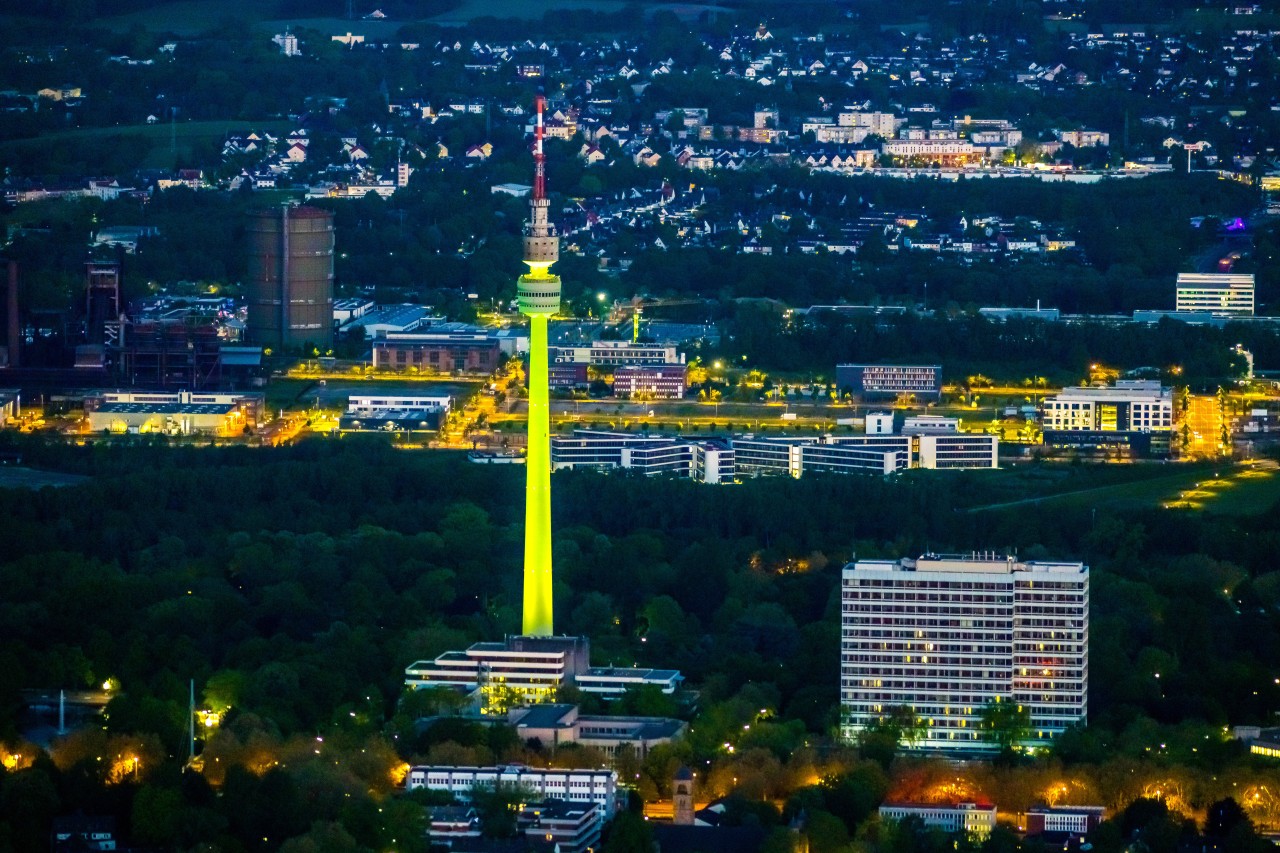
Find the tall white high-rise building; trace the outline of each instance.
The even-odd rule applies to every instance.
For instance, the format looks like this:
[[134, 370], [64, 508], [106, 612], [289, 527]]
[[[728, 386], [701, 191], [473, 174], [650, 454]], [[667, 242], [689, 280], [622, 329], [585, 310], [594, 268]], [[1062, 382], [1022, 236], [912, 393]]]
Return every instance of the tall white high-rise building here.
[[957, 556], [928, 555], [917, 559], [858, 561], [843, 568], [841, 695], [844, 735], [851, 738], [873, 726], [895, 706], [909, 706], [925, 725], [924, 737], [910, 746], [933, 750], [994, 750], [997, 746], [981, 727], [983, 709], [994, 701], [1009, 701], [1030, 712], [1030, 728], [1025, 746], [1038, 746], [1086, 716], [1088, 689], [1088, 636], [1089, 568], [1078, 562], [1024, 562], [991, 553]]

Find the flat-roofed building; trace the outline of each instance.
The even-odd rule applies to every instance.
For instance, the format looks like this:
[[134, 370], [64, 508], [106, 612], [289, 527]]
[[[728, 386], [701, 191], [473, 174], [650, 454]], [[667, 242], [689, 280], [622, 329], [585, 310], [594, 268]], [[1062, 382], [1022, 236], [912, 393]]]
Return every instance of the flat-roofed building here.
[[[433, 315], [431, 307], [406, 303], [397, 305], [378, 305], [357, 309], [340, 328], [343, 333], [361, 332], [370, 339], [392, 333], [406, 333], [444, 318]], [[345, 306], [350, 306], [350, 300], [344, 300]], [[335, 305], [335, 318], [339, 314]]]
[[259, 393], [216, 393], [183, 391], [174, 393], [154, 392], [106, 392], [86, 398], [85, 411], [90, 431], [120, 433], [212, 434], [230, 436], [243, 434], [246, 428], [253, 429], [262, 421], [264, 396]]
[[1012, 702], [1029, 713], [1030, 728], [1025, 746], [1042, 746], [1067, 727], [1085, 719], [1088, 693], [1088, 637], [1089, 569], [1079, 562], [1022, 562], [990, 553], [895, 560], [865, 560], [847, 565], [842, 572], [842, 636], [841, 701], [846, 738], [872, 727], [894, 707], [907, 706], [924, 724], [924, 736], [911, 746], [924, 750], [993, 751], [998, 747], [981, 730], [983, 710], [993, 702]]
[[996, 823], [996, 809], [994, 805], [984, 805], [968, 802], [955, 804], [886, 802], [879, 807], [879, 815], [882, 821], [900, 821], [910, 817], [918, 818], [926, 827], [937, 828], [948, 833], [966, 833], [981, 839], [989, 836]]
[[616, 397], [632, 399], [682, 399], [685, 395], [687, 384], [687, 366], [682, 364], [663, 364], [659, 365], [628, 365], [617, 368], [614, 373], [613, 392]]
[[1240, 316], [1253, 316], [1255, 309], [1255, 276], [1251, 274], [1213, 273], [1179, 273], [1177, 277], [1175, 311], [1180, 312], [1208, 312], [1215, 315]]
[[483, 332], [404, 332], [381, 335], [372, 342], [372, 358], [375, 369], [405, 370], [413, 369], [437, 372], [493, 372], [501, 363], [503, 352], [502, 343], [495, 335]]
[[1043, 426], [1048, 444], [1050, 432], [1112, 432], [1167, 433], [1173, 431], [1173, 389], [1152, 380], [1120, 380], [1110, 387], [1069, 387], [1043, 401]]
[[890, 399], [906, 395], [936, 399], [941, 395], [941, 365], [869, 365], [841, 364], [836, 367], [836, 386], [843, 394], [846, 390], [863, 399]]
[[994, 435], [959, 433], [922, 434], [913, 438], [917, 467], [936, 470], [955, 469], [971, 470], [985, 468], [997, 469], [999, 438]]
[[558, 345], [549, 347], [551, 364], [586, 364], [597, 366], [684, 364], [685, 360], [674, 343], [635, 343], [628, 341], [597, 340], [587, 344]]
[[540, 769], [512, 763], [508, 765], [479, 767], [467, 766], [411, 766], [406, 779], [406, 790], [424, 789], [450, 793], [461, 802], [469, 803], [474, 790], [502, 786], [517, 787], [531, 793], [533, 801], [560, 800], [575, 804], [587, 804], [597, 807], [603, 819], [611, 818], [617, 808], [618, 781], [616, 771], [600, 769]]
[[1105, 816], [1105, 808], [1101, 806], [1077, 806], [1065, 805], [1054, 807], [1033, 807], [1026, 812], [1025, 832], [1028, 837], [1049, 834], [1068, 834], [1082, 837], [1100, 824]]
[[686, 438], [588, 430], [575, 430], [571, 436], [559, 436], [551, 438], [551, 461], [554, 470], [583, 467], [604, 469], [623, 468], [649, 476], [663, 475], [688, 478], [708, 484], [731, 483], [735, 476], [735, 452], [730, 441], [714, 438]]
[[438, 409], [448, 412], [455, 403], [454, 397], [447, 395], [405, 395], [383, 394], [353, 394], [348, 397], [348, 414], [366, 414], [384, 409]]
[[548, 849], [560, 853], [588, 853], [598, 848], [604, 821], [601, 807], [593, 804], [568, 802], [561, 800], [550, 800], [525, 806], [519, 815], [518, 823], [532, 849]]
[[671, 742], [683, 735], [686, 725], [679, 719], [656, 717], [581, 715], [577, 706], [570, 704], [546, 704], [515, 709], [508, 714], [508, 721], [516, 730], [523, 742], [536, 739], [546, 748], [571, 743], [594, 747], [609, 755], [615, 754], [618, 749], [625, 746], [634, 750], [635, 755], [643, 759], [653, 747]]
[[511, 636], [500, 642], [478, 642], [462, 651], [448, 651], [431, 660], [419, 660], [405, 669], [405, 685], [412, 689], [431, 687], [449, 688], [474, 697], [481, 715], [507, 714], [512, 707], [552, 702], [561, 688], [575, 686], [582, 691], [600, 694], [607, 698], [621, 696], [629, 689], [642, 686], [655, 686], [667, 694], [675, 693], [683, 679], [679, 671], [590, 666], [589, 640], [584, 637], [560, 636], [547, 637]]

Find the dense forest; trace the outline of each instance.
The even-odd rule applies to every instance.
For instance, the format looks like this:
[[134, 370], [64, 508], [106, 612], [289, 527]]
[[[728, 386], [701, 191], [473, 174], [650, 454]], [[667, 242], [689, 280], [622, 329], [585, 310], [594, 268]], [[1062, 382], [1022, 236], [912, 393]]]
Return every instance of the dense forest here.
[[[429, 694], [402, 701], [402, 668], [417, 659], [518, 630], [521, 471], [468, 464], [456, 455], [400, 453], [378, 440], [315, 440], [287, 449], [173, 448], [151, 443], [74, 446], [5, 437], [28, 465], [90, 475], [80, 486], [0, 492], [7, 541], [1, 559], [0, 734], [18, 769], [0, 774], [1, 849], [27, 850], [54, 814], [80, 810], [118, 815], [134, 837], [184, 849], [215, 840], [225, 850], [277, 849], [287, 837], [324, 849], [380, 849], [395, 833], [420, 832], [421, 808], [402, 797], [386, 801], [401, 761], [596, 761], [590, 753], [542, 754], [503, 731], [459, 723], [422, 731], [413, 720], [440, 709]], [[1093, 566], [1090, 725], [1062, 738], [1053, 756], [978, 773], [969, 782], [1004, 808], [1029, 805], [1064, 772], [1092, 799], [1123, 810], [1162, 778], [1179, 785], [1173, 809], [1193, 812], [1238, 791], [1280, 782], [1222, 738], [1223, 726], [1269, 720], [1280, 699], [1280, 576], [1272, 559], [1280, 541], [1280, 506], [1241, 519], [1155, 509], [1098, 514], [1083, 508], [966, 510], [1024, 495], [1101, 483], [1126, 471], [1045, 465], [1012, 472], [877, 479], [847, 478], [765, 479], [727, 488], [590, 473], [557, 473], [553, 483], [558, 628], [591, 635], [596, 660], [679, 667], [701, 694], [692, 730], [684, 742], [627, 765], [643, 796], [660, 796], [679, 762], [705, 767], [708, 791], [742, 796], [745, 819], [775, 822], [783, 817], [748, 803], [755, 796], [794, 797], [811, 812], [839, 815], [834, 835], [858, 833], [879, 796], [925, 792], [953, 769], [897, 758], [872, 742], [859, 751], [836, 745], [840, 566], [849, 558], [1007, 547], [1025, 558], [1083, 558]], [[19, 741], [19, 689], [83, 688], [107, 682], [116, 690], [100, 731], [90, 729], [54, 743], [50, 760]], [[201, 708], [221, 713], [221, 726], [200, 736], [201, 775], [184, 774], [187, 681], [191, 679]], [[663, 698], [638, 694], [621, 707], [638, 712], [675, 713]], [[1143, 812], [1134, 821], [1171, 821], [1176, 841], [1180, 817]], [[1249, 818], [1269, 819], [1269, 802], [1252, 802]], [[866, 841], [876, 850], [897, 849], [886, 835]]]

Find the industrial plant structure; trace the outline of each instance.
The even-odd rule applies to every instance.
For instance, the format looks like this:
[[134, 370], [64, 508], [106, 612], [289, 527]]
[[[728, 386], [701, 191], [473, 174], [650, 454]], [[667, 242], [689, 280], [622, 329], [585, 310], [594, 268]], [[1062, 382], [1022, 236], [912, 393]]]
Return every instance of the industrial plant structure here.
[[308, 206], [283, 206], [251, 212], [248, 227], [249, 245], [247, 334], [251, 342], [270, 347], [285, 348], [306, 345], [328, 347], [333, 341], [334, 268], [334, 229], [332, 212]]

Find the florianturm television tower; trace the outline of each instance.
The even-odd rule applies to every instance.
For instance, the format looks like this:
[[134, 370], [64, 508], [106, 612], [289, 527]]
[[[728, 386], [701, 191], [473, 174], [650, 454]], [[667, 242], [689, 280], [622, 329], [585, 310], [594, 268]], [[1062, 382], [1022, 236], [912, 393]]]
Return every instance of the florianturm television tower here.
[[543, 117], [546, 99], [541, 94], [537, 95], [534, 152], [535, 175], [530, 206], [530, 218], [524, 229], [524, 262], [530, 271], [518, 279], [519, 311], [530, 318], [529, 396], [524, 560], [523, 631], [524, 636], [551, 636], [553, 632], [552, 564], [550, 495], [548, 320], [560, 308], [561, 280], [548, 270], [558, 259], [559, 239], [548, 219], [549, 204], [546, 193]]

